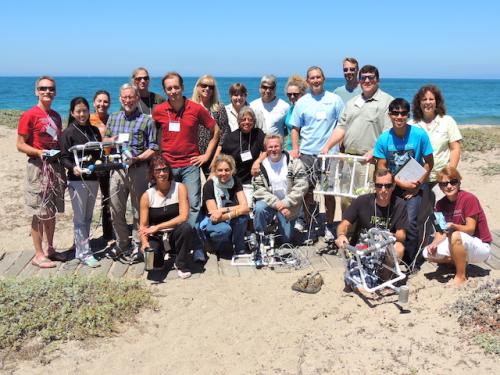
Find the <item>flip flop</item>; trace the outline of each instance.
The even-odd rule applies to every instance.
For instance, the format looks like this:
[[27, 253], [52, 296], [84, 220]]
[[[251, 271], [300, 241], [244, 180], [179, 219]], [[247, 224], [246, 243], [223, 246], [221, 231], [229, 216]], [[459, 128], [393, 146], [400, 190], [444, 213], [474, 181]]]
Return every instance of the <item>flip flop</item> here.
[[48, 255], [47, 258], [52, 261], [58, 261], [63, 262], [67, 260], [66, 256], [64, 254], [56, 252], [53, 253]]
[[41, 260], [37, 261], [36, 258], [33, 258], [33, 259], [31, 262], [32, 265], [38, 267], [42, 269], [50, 268], [54, 268], [58, 265], [46, 257]]

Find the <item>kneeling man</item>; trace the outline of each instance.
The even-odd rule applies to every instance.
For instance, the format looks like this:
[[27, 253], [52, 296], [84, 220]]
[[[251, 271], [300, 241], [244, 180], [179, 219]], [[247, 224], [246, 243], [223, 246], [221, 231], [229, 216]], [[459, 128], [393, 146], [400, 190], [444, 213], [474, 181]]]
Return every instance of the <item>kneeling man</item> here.
[[395, 236], [396, 240], [394, 247], [398, 258], [401, 259], [404, 254], [404, 243], [406, 236], [406, 228], [408, 224], [407, 214], [405, 201], [393, 194], [395, 183], [393, 174], [388, 169], [377, 169], [374, 174], [374, 180], [376, 192], [359, 196], [351, 204], [343, 215], [343, 219], [337, 228], [337, 239], [334, 241], [339, 248], [344, 248], [349, 242], [347, 234], [352, 225], [356, 223], [356, 232], [353, 238], [355, 243], [361, 232], [376, 227], [388, 230]]
[[278, 222], [282, 243], [292, 243], [292, 230], [294, 226], [294, 220], [300, 212], [304, 194], [308, 191], [308, 179], [303, 163], [298, 159], [291, 159], [288, 153], [284, 152], [282, 147], [283, 139], [279, 134], [267, 134], [264, 139], [264, 147], [268, 156], [261, 162], [260, 173], [253, 180], [255, 205], [254, 212], [254, 227], [257, 232], [264, 232], [266, 227], [276, 214]]

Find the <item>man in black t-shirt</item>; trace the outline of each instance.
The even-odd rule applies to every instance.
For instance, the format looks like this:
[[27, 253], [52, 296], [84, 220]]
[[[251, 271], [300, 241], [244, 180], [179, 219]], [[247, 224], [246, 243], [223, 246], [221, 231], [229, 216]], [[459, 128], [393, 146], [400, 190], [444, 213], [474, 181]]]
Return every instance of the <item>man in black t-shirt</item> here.
[[337, 238], [335, 242], [340, 249], [350, 242], [348, 241], [347, 234], [352, 225], [356, 222], [356, 232], [352, 238], [357, 239], [360, 232], [376, 227], [389, 230], [396, 238], [395, 250], [399, 259], [401, 259], [404, 253], [404, 241], [406, 237], [406, 229], [408, 222], [405, 202], [400, 198], [395, 196], [393, 193], [395, 185], [394, 177], [390, 171], [386, 169], [379, 169], [374, 172], [375, 193], [362, 195], [355, 199], [343, 215], [342, 221], [337, 228]]

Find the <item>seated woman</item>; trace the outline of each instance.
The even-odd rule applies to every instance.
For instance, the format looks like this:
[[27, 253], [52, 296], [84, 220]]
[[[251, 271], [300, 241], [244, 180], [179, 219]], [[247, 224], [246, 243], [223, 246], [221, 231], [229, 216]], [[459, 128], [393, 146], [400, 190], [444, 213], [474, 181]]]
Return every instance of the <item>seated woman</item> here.
[[173, 181], [173, 177], [170, 165], [162, 156], [154, 156], [150, 163], [150, 178], [155, 184], [142, 195], [140, 202], [140, 226], [139, 231], [141, 242], [141, 249], [136, 255], [137, 261], [142, 261], [145, 248], [150, 248], [161, 257], [165, 251], [163, 235], [167, 231], [170, 248], [177, 253], [174, 265], [180, 278], [187, 278], [191, 276], [188, 265], [190, 254], [190, 244], [193, 233], [191, 226], [187, 222], [189, 211], [189, 206], [187, 189], [184, 184]]
[[458, 171], [453, 166], [447, 166], [438, 173], [437, 180], [440, 188], [445, 196], [436, 203], [435, 211], [443, 213], [447, 223], [447, 227], [444, 233], [437, 232], [434, 240], [423, 252], [424, 257], [432, 262], [454, 264], [456, 268], [456, 273], [453, 281], [455, 285], [461, 285], [467, 281], [466, 268], [467, 263], [478, 263], [486, 261], [490, 254], [490, 244], [492, 239], [485, 214], [476, 196], [471, 193], [460, 189], [461, 177]]
[[98, 179], [96, 173], [85, 173], [80, 167], [86, 168], [100, 158], [100, 150], [95, 150], [82, 152], [82, 156], [86, 157], [90, 157], [90, 161], [84, 161], [82, 166], [76, 165], [73, 154], [69, 150], [72, 146], [84, 144], [90, 142], [100, 142], [102, 139], [98, 128], [91, 125], [89, 118], [90, 114], [88, 101], [82, 97], [75, 97], [71, 101], [67, 128], [64, 131], [60, 139], [61, 157], [61, 162], [67, 170], [68, 189], [72, 204], [73, 212], [75, 251], [75, 257], [80, 260], [83, 264], [94, 268], [100, 265], [98, 261], [94, 257], [91, 249], [89, 240], [92, 217], [98, 189]]
[[212, 171], [213, 175], [204, 186], [203, 193], [202, 212], [204, 215], [197, 227], [201, 238], [206, 241], [219, 253], [225, 245], [231, 244], [236, 254], [240, 255], [245, 253], [245, 247], [244, 236], [247, 225], [249, 208], [246, 199], [241, 182], [238, 177], [234, 176], [235, 170], [235, 162], [233, 157], [223, 154], [217, 156], [212, 165]]

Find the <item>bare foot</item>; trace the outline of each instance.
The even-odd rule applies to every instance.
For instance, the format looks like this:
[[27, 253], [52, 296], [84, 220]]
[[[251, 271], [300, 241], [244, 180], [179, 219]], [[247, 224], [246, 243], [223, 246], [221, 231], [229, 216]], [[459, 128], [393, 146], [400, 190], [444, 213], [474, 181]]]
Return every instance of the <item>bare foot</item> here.
[[466, 285], [467, 281], [468, 281], [467, 278], [463, 278], [455, 276], [454, 278], [449, 281], [446, 285], [446, 286], [460, 288]]

